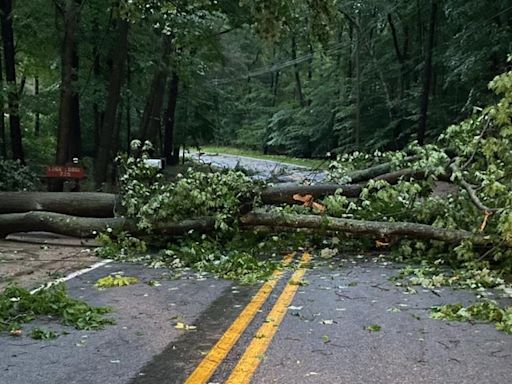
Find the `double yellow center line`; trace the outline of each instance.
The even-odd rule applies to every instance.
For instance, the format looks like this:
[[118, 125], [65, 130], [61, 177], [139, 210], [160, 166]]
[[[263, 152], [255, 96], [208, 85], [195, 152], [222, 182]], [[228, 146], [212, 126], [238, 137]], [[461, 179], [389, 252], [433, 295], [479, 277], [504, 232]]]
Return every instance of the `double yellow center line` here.
[[[228, 384], [238, 384], [249, 383], [270, 343], [285, 315], [288, 307], [291, 303], [298, 289], [299, 284], [306, 271], [305, 266], [311, 259], [311, 255], [305, 251], [301, 259], [301, 266], [295, 271], [270, 312], [265, 322], [259, 329], [226, 382]], [[203, 384], [207, 383], [221, 363], [222, 363], [267, 299], [283, 274], [283, 270], [276, 270], [271, 277], [260, 289], [253, 298], [192, 373], [184, 384]], [[294, 255], [290, 254], [285, 257], [283, 261], [284, 266], [291, 264]]]

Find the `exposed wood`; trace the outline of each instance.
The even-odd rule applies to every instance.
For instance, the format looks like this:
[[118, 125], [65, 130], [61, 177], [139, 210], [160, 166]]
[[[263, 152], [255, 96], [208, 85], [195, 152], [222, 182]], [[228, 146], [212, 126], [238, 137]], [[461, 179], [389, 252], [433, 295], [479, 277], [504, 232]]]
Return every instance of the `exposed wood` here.
[[378, 239], [402, 238], [405, 237], [410, 238], [436, 240], [451, 243], [458, 243], [464, 240], [470, 240], [479, 245], [485, 245], [492, 242], [487, 237], [476, 235], [468, 231], [440, 228], [423, 224], [404, 222], [388, 222], [368, 221], [336, 218], [325, 216], [303, 215], [285, 215], [273, 213], [269, 213], [251, 212], [241, 218], [241, 223], [246, 226], [272, 226], [296, 228], [325, 229], [348, 233], [374, 236]]
[[76, 216], [95, 217], [114, 217], [115, 210], [117, 203], [117, 197], [113, 194], [104, 193], [56, 192], [52, 193], [46, 192], [0, 192], [0, 214], [15, 213], [20, 213], [32, 211], [48, 211]]

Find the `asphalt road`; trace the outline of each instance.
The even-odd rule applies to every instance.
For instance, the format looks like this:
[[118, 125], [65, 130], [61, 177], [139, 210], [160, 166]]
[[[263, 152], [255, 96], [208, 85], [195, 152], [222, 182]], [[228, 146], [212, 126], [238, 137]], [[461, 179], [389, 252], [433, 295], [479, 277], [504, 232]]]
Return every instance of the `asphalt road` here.
[[271, 178], [274, 182], [285, 183], [301, 183], [305, 181], [309, 181], [320, 182], [324, 180], [326, 176], [326, 172], [321, 170], [313, 170], [303, 166], [288, 164], [271, 160], [253, 158], [241, 156], [222, 154], [203, 154], [199, 155], [196, 151], [189, 155], [195, 159], [205, 163], [210, 164], [216, 167], [223, 168], [234, 169], [238, 167], [242, 168], [251, 172], [253, 178], [266, 180]]
[[[253, 320], [207, 383], [226, 383], [243, 355], [249, 353], [253, 342], [265, 341], [268, 336], [257, 332], [261, 326], [274, 321], [275, 335], [267, 349], [258, 355], [258, 365], [251, 383], [507, 383], [512, 375], [512, 337], [495, 330], [493, 325], [445, 322], [429, 319], [430, 306], [453, 302], [472, 302], [475, 297], [472, 292], [444, 288], [436, 291], [418, 289], [416, 294], [409, 293], [388, 280], [400, 267], [382, 259], [353, 257], [320, 262], [315, 258], [312, 269], [306, 271], [302, 285], [290, 284], [291, 270], [285, 272]], [[100, 331], [86, 332], [58, 326], [52, 321], [37, 321], [26, 328], [42, 325], [69, 333], [51, 341], [35, 341], [25, 336], [17, 338], [5, 335], [0, 336], [0, 384], [68, 384], [72, 383], [105, 384], [183, 383], [259, 290], [260, 286], [240, 287], [234, 283], [189, 272], [176, 279], [165, 270], [150, 269], [137, 265], [112, 263], [67, 281], [70, 293], [92, 304], [112, 306], [117, 324]], [[141, 283], [132, 286], [99, 290], [92, 285], [99, 278], [116, 271], [141, 278]], [[291, 285], [297, 288], [280, 325], [268, 316]], [[198, 326], [196, 330], [188, 331], [175, 329], [177, 322]], [[381, 331], [373, 332], [366, 329], [371, 325], [380, 325]], [[154, 287], [144, 283], [156, 279], [162, 285]]]

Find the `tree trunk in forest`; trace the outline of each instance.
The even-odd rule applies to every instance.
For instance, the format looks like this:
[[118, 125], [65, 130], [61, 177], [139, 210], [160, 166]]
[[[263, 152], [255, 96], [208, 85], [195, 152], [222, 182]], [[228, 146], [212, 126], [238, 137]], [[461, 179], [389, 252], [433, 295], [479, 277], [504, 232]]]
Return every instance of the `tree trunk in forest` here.
[[78, 82], [79, 60], [77, 43], [75, 42], [72, 53], [72, 83], [74, 88], [73, 91], [71, 103], [71, 118], [70, 137], [68, 153], [68, 162], [74, 158], [78, 159], [82, 157], [81, 132], [80, 103], [80, 96], [78, 90], [76, 89]]
[[[132, 134], [131, 132], [132, 128], [131, 117], [131, 97], [130, 90], [126, 96], [126, 152], [130, 155], [131, 145], [131, 138]], [[126, 77], [128, 91], [131, 89], [131, 76], [130, 57], [131, 56], [127, 55], [126, 62]]]
[[172, 38], [166, 35], [163, 39], [163, 43], [161, 61], [153, 78], [147, 99], [141, 123], [140, 134], [141, 141], [150, 140], [156, 149], [156, 141], [161, 130], [161, 118], [166, 82], [168, 75], [168, 68], [169, 59], [172, 49]]
[[[99, 139], [101, 128], [103, 124], [104, 112], [100, 111], [101, 110], [95, 96], [93, 103], [93, 111], [94, 133], [94, 158], [97, 154], [97, 149], [99, 145]], [[95, 82], [100, 82], [101, 70], [101, 64], [99, 48], [99, 43], [97, 40], [94, 45], [92, 50], [93, 60], [93, 74]], [[92, 32], [95, 36], [99, 35], [99, 27], [97, 18], [96, 16], [93, 20]]]
[[[79, 0], [68, 0], [62, 12], [64, 23], [64, 36], [62, 41], [61, 58], [61, 71], [60, 100], [56, 158], [56, 164], [63, 165], [70, 161], [70, 154], [71, 142], [75, 137], [76, 131], [73, 125], [77, 119], [75, 115], [77, 98], [74, 80], [77, 75], [75, 71], [77, 48], [76, 36], [78, 27], [79, 7], [80, 3]], [[48, 191], [57, 192], [63, 190], [63, 180], [49, 180], [48, 187]]]
[[118, 107], [121, 96], [121, 89], [124, 82], [125, 74], [125, 68], [128, 46], [128, 42], [129, 22], [123, 19], [118, 21], [116, 44], [114, 46], [111, 54], [112, 58], [112, 68], [103, 125], [100, 133], [99, 142], [96, 159], [95, 158], [94, 176], [95, 188], [101, 189], [107, 178], [108, 167], [111, 161], [112, 152], [113, 134], [115, 129], [118, 112]]
[[175, 139], [175, 114], [178, 97], [179, 79], [177, 73], [173, 71], [169, 82], [168, 101], [167, 108], [164, 117], [164, 151], [163, 155], [166, 160], [166, 165], [175, 165], [179, 159], [174, 154], [177, 150], [179, 153], [179, 146], [176, 146]]
[[418, 142], [421, 146], [424, 144], [427, 128], [427, 123], [429, 99], [432, 76], [432, 61], [434, 41], [437, 9], [437, 0], [431, 0], [431, 9], [430, 22], [428, 34], [428, 38], [426, 42], [426, 46], [424, 66], [424, 76], [420, 110], [420, 115], [418, 124], [417, 137]]
[[[0, 95], [0, 158], [6, 159], [8, 158], [7, 149], [6, 137], [5, 130], [5, 121], [4, 102], [3, 91]], [[4, 85], [3, 78], [3, 74], [2, 55], [0, 49], [0, 89], [3, 89]]]
[[[301, 107], [305, 107], [306, 105], [305, 97], [304, 96], [302, 86], [299, 69], [299, 68], [296, 62], [294, 65], [294, 74], [296, 86], [296, 90], [299, 101]], [[292, 60], [296, 60], [297, 58], [297, 45], [296, 40], [294, 35], [292, 38]]]
[[[35, 113], [35, 118], [34, 133], [37, 138], [38, 136], [39, 138], [41, 125], [40, 120], [40, 115], [39, 108], [38, 108]], [[40, 89], [39, 77], [35, 75], [34, 82], [34, 94], [36, 98], [38, 102]]]
[[19, 109], [19, 97], [16, 82], [15, 54], [14, 36], [12, 18], [12, 0], [2, 0], [0, 3], [0, 11], [1, 33], [2, 37], [6, 79], [8, 90], [9, 120], [12, 158], [19, 161], [23, 164], [25, 163], [20, 122]]
[[356, 150], [359, 150], [360, 146], [361, 126], [361, 76], [360, 53], [360, 37], [361, 31], [358, 29], [356, 29], [356, 37], [355, 60], [354, 66], [355, 68], [355, 96], [356, 100], [355, 107], [355, 124], [353, 134], [354, 145]]

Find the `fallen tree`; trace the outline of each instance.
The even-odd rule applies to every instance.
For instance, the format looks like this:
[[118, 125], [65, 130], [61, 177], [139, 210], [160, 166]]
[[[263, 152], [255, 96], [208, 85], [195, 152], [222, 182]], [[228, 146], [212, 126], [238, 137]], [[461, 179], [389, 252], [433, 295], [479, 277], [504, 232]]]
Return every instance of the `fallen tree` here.
[[[387, 239], [405, 237], [409, 238], [437, 240], [449, 243], [459, 243], [465, 240], [471, 240], [474, 244], [487, 245], [491, 242], [489, 238], [463, 230], [437, 228], [429, 225], [404, 222], [386, 222], [368, 221], [299, 214], [285, 214], [258, 212], [251, 212], [238, 218], [244, 227], [264, 226], [268, 227], [321, 229], [359, 235], [369, 235], [379, 239]], [[5, 236], [11, 233], [37, 231], [52, 232], [74, 237], [91, 238], [102, 232], [111, 231], [115, 233], [126, 231], [135, 236], [146, 236], [148, 232], [138, 228], [135, 221], [123, 217], [111, 218], [92, 218], [71, 216], [52, 212], [36, 212], [31, 212], [0, 215], [0, 236]], [[207, 233], [215, 230], [215, 217], [204, 217], [190, 220], [183, 220], [179, 222], [160, 222], [154, 225], [150, 233], [159, 236], [182, 236], [192, 231]]]
[[[33, 211], [43, 211], [83, 217], [109, 218], [115, 216], [116, 210], [120, 210], [121, 206], [119, 196], [107, 193], [81, 192], [0, 192], [0, 214], [21, 213]], [[288, 204], [300, 204], [292, 197], [297, 194], [310, 195], [315, 199], [319, 199], [337, 192], [341, 195], [352, 198], [358, 197], [366, 184], [361, 182], [357, 184], [321, 184], [311, 185], [285, 184], [266, 187], [260, 192], [255, 189], [255, 194], [260, 194], [262, 202], [269, 205]], [[384, 180], [391, 184], [397, 184], [400, 180], [421, 179], [425, 177], [425, 173], [406, 168], [406, 169], [381, 174], [373, 179], [378, 180]], [[375, 174], [375, 170], [368, 173], [360, 173], [369, 176]], [[382, 168], [376, 168], [382, 170], [389, 170], [389, 164]]]

